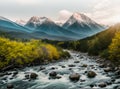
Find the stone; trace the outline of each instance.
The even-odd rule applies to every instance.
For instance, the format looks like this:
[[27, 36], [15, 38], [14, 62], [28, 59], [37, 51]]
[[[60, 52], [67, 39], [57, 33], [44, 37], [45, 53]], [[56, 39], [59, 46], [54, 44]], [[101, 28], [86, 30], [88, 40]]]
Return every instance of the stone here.
[[60, 76], [56, 76], [56, 80], [57, 79], [63, 78]]
[[14, 87], [14, 85], [12, 84], [8, 84], [7, 87], [7, 89], [13, 89]]
[[110, 72], [111, 70], [111, 68], [109, 67], [105, 68], [104, 69], [105, 72]]
[[74, 63], [80, 63], [80, 61], [74, 61]]
[[60, 66], [63, 68], [65, 68], [65, 66]]
[[53, 71], [49, 73], [49, 76], [52, 77], [56, 77], [57, 75], [58, 74], [54, 71]]
[[74, 73], [70, 75], [69, 78], [71, 81], [78, 81], [80, 79], [80, 75], [78, 73]]
[[71, 64], [67, 66], [71, 67], [75, 67], [75, 65]]
[[40, 71], [45, 69], [45, 67], [40, 66], [40, 70], [39, 68]]
[[83, 64], [82, 67], [87, 67], [88, 65], [87, 64]]
[[28, 79], [29, 79], [29, 75], [25, 75], [25, 78]]
[[30, 75], [30, 79], [35, 79], [39, 76], [35, 73], [31, 73]]
[[93, 71], [88, 71], [87, 76], [90, 78], [94, 78], [97, 74]]
[[107, 86], [107, 84], [103, 82], [101, 82], [98, 86], [101, 88], [103, 88]]

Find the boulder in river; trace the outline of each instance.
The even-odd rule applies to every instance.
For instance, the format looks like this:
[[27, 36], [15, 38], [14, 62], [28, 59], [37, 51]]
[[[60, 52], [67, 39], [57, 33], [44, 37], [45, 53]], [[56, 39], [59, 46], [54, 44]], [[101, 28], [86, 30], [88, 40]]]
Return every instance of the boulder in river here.
[[29, 79], [29, 75], [27, 75], [29, 74], [25, 75], [25, 79]]
[[49, 73], [49, 76], [52, 77], [56, 77], [57, 75], [58, 74], [54, 71], [53, 71]]
[[107, 84], [103, 82], [101, 82], [98, 86], [101, 88], [103, 88], [107, 86]]
[[41, 66], [40, 67], [39, 71], [40, 69], [40, 71], [45, 69], [45, 67]]
[[15, 77], [18, 73], [18, 71], [14, 71], [13, 73], [13, 77]]
[[14, 85], [12, 84], [8, 84], [7, 87], [7, 89], [13, 89], [14, 87]]
[[89, 71], [88, 70], [87, 75], [89, 78], [94, 78], [97, 74], [93, 71]]
[[87, 64], [83, 64], [82, 67], [87, 67], [88, 65]]
[[30, 76], [31, 79], [35, 79], [39, 76], [35, 73], [31, 73]]
[[71, 67], [75, 67], [75, 65], [71, 64], [67, 66]]
[[74, 73], [70, 75], [69, 78], [70, 80], [74, 81], [78, 81], [80, 77], [81, 76], [77, 73]]
[[111, 68], [109, 67], [105, 68], [104, 69], [105, 72], [110, 72], [111, 70]]
[[74, 61], [74, 63], [80, 63], [80, 61]]

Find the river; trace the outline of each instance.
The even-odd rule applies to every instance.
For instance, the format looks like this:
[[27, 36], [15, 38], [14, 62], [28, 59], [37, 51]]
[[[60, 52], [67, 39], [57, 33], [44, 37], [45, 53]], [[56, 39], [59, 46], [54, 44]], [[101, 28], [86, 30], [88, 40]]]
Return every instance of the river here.
[[[101, 82], [103, 85], [106, 84], [104, 87], [104, 88], [113, 89], [120, 89], [120, 78], [118, 78], [115, 76], [115, 72], [107, 72], [107, 74], [104, 70], [104, 68], [99, 67], [100, 64], [96, 62], [96, 60], [91, 57], [89, 57], [86, 53], [82, 53], [71, 51], [69, 51], [71, 55], [71, 58], [67, 59], [68, 60], [63, 60], [59, 62], [47, 64], [48, 65], [40, 65], [44, 68], [40, 70], [40, 66], [31, 67], [27, 67], [23, 69], [17, 69], [18, 73], [15, 74], [15, 76], [13, 76], [14, 70], [8, 71], [8, 74], [10, 75], [5, 75], [1, 77], [0, 78], [0, 89], [6, 89], [7, 84], [13, 84], [14, 86], [14, 88], [12, 89], [68, 89], [93, 88], [100, 88], [99, 84], [100, 86]], [[73, 74], [71, 73], [76, 73], [80, 74], [80, 79], [77, 81], [71, 81], [69, 78], [70, 74]], [[35, 73], [38, 75], [37, 78], [37, 79], [32, 80], [24, 78], [26, 77], [24, 76], [31, 73]], [[55, 71], [59, 77], [59, 78], [54, 79], [50, 78], [49, 73], [53, 71]], [[87, 71], [94, 71], [96, 74], [97, 75], [93, 78], [89, 78], [87, 75]]]

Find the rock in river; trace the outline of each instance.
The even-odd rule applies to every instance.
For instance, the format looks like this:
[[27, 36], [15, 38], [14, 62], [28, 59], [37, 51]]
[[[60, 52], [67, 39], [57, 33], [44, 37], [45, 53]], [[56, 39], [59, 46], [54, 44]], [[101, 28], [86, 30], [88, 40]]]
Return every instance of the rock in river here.
[[49, 73], [49, 76], [52, 77], [56, 77], [57, 75], [58, 74], [54, 71], [53, 71]]
[[13, 89], [14, 88], [13, 84], [8, 84], [7, 87], [7, 89]]
[[80, 77], [81, 76], [77, 73], [74, 73], [70, 75], [69, 78], [70, 80], [74, 81], [78, 81]]
[[35, 73], [31, 73], [30, 76], [31, 79], [35, 79], [39, 76]]
[[103, 82], [101, 82], [98, 86], [101, 88], [103, 88], [107, 86], [107, 84]]
[[106, 72], [110, 72], [112, 70], [110, 69], [112, 68], [108, 67], [103, 70]]
[[97, 74], [93, 71], [88, 71], [87, 76], [90, 78], [94, 78]]

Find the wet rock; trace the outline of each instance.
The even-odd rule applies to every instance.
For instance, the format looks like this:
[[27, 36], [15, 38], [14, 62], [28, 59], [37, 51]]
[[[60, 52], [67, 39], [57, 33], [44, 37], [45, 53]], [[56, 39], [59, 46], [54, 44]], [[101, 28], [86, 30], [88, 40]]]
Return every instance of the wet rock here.
[[52, 70], [58, 69], [55, 67], [51, 67]]
[[70, 75], [69, 78], [70, 80], [74, 81], [78, 81], [80, 77], [81, 76], [77, 73], [74, 73]]
[[103, 82], [101, 82], [98, 86], [101, 88], [103, 88], [107, 86], [107, 84]]
[[85, 73], [89, 72], [87, 71], [83, 72]]
[[85, 80], [81, 79], [80, 78], [80, 82], [85, 82]]
[[80, 63], [80, 61], [74, 61], [74, 63]]
[[57, 76], [57, 72], [53, 71], [49, 73], [49, 76], [52, 77], [56, 77]]
[[14, 87], [14, 85], [12, 84], [8, 84], [7, 87], [7, 89], [13, 89]]
[[67, 66], [71, 67], [75, 67], [75, 65], [71, 64]]
[[13, 72], [13, 77], [15, 77], [18, 73], [18, 71], [14, 71], [16, 72]]
[[94, 86], [94, 84], [90, 84], [90, 87], [93, 88]]
[[56, 80], [57, 79], [63, 78], [60, 76], [56, 76]]
[[94, 78], [97, 74], [93, 71], [88, 71], [87, 76], [90, 78]]
[[65, 66], [60, 66], [63, 68], [65, 68]]
[[105, 72], [110, 72], [111, 70], [111, 68], [109, 67], [105, 68], [104, 69]]
[[40, 70], [39, 68], [40, 71], [45, 69], [45, 67], [40, 66]]
[[83, 64], [82, 67], [87, 67], [88, 65], [87, 64]]
[[29, 79], [29, 75], [25, 75], [25, 79]]
[[30, 79], [35, 79], [39, 76], [35, 73], [31, 73], [30, 75]]

